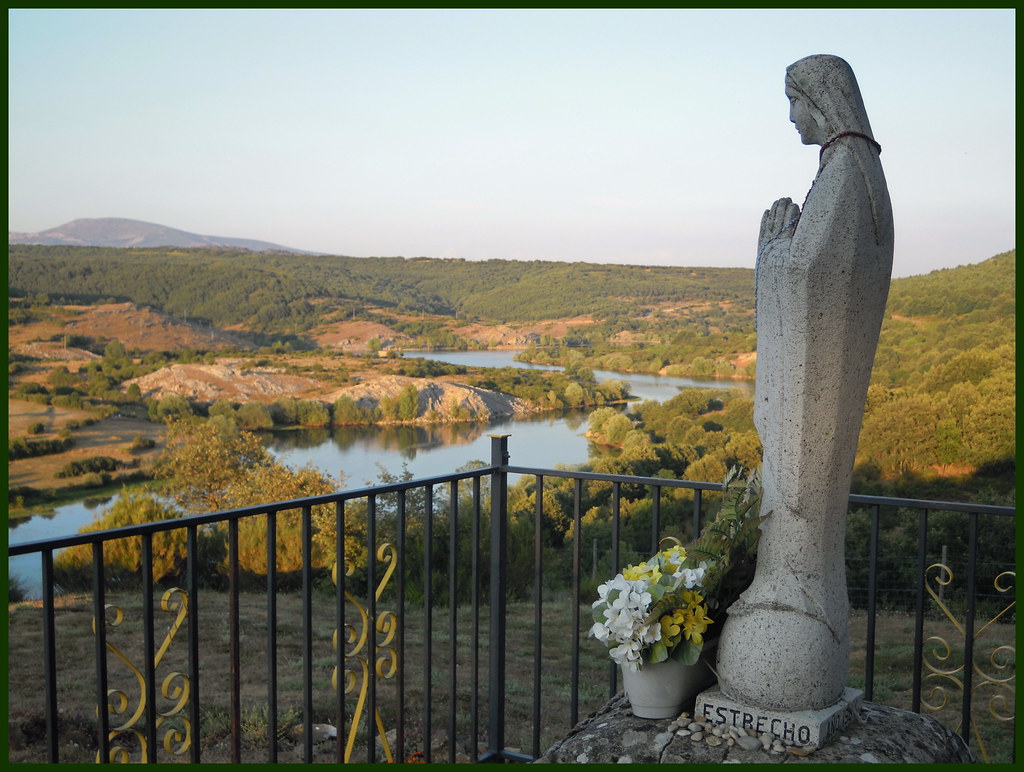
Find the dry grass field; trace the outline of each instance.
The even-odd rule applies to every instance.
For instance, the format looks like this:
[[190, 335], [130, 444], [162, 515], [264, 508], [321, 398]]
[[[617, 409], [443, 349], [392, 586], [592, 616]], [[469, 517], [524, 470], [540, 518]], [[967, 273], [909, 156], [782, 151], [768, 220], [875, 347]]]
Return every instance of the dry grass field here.
[[[112, 457], [127, 463], [138, 461], [140, 468], [148, 468], [162, 451], [165, 427], [149, 421], [142, 415], [114, 415], [100, 419], [95, 412], [59, 407], [21, 400], [9, 400], [9, 438], [30, 436], [34, 439], [53, 439], [72, 422], [78, 426], [71, 431], [74, 446], [65, 452], [8, 461], [8, 487], [29, 486], [39, 489], [59, 489], [76, 485], [81, 480], [57, 477], [57, 473], [70, 462], [100, 455]], [[149, 450], [131, 451], [131, 443], [140, 437], [154, 441], [155, 446]], [[29, 435], [29, 426], [42, 423], [43, 429], [41, 433]]]

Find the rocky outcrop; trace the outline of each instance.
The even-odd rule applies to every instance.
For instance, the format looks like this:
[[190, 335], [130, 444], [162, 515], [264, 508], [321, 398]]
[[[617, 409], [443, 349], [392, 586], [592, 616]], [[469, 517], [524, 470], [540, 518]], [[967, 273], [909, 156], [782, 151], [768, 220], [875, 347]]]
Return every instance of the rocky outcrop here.
[[67, 347], [58, 342], [50, 341], [41, 341], [16, 345], [11, 348], [13, 353], [44, 360], [73, 361], [101, 361], [102, 357], [86, 350], [74, 347]]
[[160, 398], [172, 394], [203, 402], [212, 402], [218, 400], [241, 402], [252, 400], [271, 401], [280, 397], [306, 398], [321, 385], [309, 378], [266, 371], [243, 369], [224, 364], [207, 365], [187, 364], [174, 364], [151, 373], [125, 382], [124, 389], [133, 384], [137, 384], [144, 398]]
[[420, 419], [435, 420], [488, 420], [525, 415], [534, 412], [535, 408], [525, 400], [502, 393], [448, 381], [397, 376], [386, 376], [367, 383], [345, 388], [326, 396], [326, 400], [332, 402], [341, 395], [349, 396], [359, 407], [371, 409], [380, 406], [384, 400], [395, 399], [406, 386], [412, 385], [418, 390], [418, 414]]
[[633, 716], [627, 698], [621, 692], [600, 710], [578, 724], [567, 737], [557, 743], [538, 759], [536, 763], [660, 763], [664, 764], [721, 763], [974, 763], [976, 759], [961, 738], [934, 718], [871, 702], [863, 702], [858, 721], [845, 728], [838, 737], [821, 749], [765, 745], [762, 740], [748, 735], [741, 741], [731, 738], [725, 739], [708, 731], [690, 731], [688, 721], [643, 719]]
[[534, 406], [520, 398], [497, 392], [448, 381], [397, 376], [386, 376], [361, 384], [325, 392], [323, 383], [302, 376], [288, 375], [266, 369], [246, 369], [230, 364], [201, 365], [195, 364], [174, 364], [144, 376], [127, 381], [122, 388], [137, 384], [144, 398], [158, 398], [173, 394], [196, 401], [209, 403], [219, 400], [234, 402], [258, 401], [271, 402], [282, 397], [318, 400], [331, 405], [341, 394], [350, 397], [359, 407], [371, 409], [381, 406], [383, 401], [396, 399], [405, 387], [411, 384], [418, 390], [418, 421], [489, 420], [527, 415], [535, 411]]

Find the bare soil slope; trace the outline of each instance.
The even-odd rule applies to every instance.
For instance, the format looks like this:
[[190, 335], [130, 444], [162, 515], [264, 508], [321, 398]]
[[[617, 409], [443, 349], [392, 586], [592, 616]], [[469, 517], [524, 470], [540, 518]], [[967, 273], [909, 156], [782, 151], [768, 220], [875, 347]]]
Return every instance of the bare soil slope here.
[[254, 347], [244, 336], [179, 320], [155, 310], [130, 303], [119, 303], [94, 306], [66, 306], [63, 310], [67, 317], [63, 325], [52, 319], [9, 327], [9, 345], [14, 353], [59, 360], [68, 359], [82, 359], [82, 353], [91, 358], [95, 355], [65, 346], [62, 339], [66, 336], [78, 335], [91, 337], [97, 340], [119, 340], [126, 348], [147, 351], [169, 351], [188, 348], [214, 350], [230, 347], [249, 349]]

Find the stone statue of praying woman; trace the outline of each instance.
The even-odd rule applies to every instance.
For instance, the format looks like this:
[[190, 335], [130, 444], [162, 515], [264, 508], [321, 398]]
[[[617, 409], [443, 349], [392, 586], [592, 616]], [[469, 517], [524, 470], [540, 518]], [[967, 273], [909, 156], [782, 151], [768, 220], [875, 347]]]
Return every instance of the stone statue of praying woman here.
[[804, 144], [821, 145], [818, 173], [801, 209], [788, 198], [778, 199], [762, 216], [756, 272], [757, 363], [754, 420], [763, 445], [762, 533], [753, 583], [729, 611], [718, 649], [719, 688], [729, 698], [757, 707], [788, 711], [831, 706], [841, 697], [848, 670], [848, 601], [844, 557], [847, 499], [870, 374], [887, 297], [893, 253], [893, 219], [878, 143], [874, 140], [854, 74], [845, 60], [824, 54], [802, 58], [787, 69], [785, 92], [790, 102], [790, 116]]

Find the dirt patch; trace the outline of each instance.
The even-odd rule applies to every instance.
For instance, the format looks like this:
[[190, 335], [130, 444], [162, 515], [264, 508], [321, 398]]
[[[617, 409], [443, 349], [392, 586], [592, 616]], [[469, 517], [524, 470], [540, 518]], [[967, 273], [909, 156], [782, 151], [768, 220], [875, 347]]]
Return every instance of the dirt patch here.
[[476, 341], [494, 347], [522, 348], [533, 343], [540, 343], [543, 336], [549, 335], [555, 338], [562, 338], [573, 328], [589, 326], [595, 323], [594, 319], [587, 314], [572, 318], [542, 321], [513, 326], [509, 325], [496, 325], [474, 324], [466, 325], [453, 329], [453, 333], [461, 337]]
[[313, 337], [320, 347], [357, 352], [365, 352], [369, 350], [368, 343], [376, 337], [382, 348], [407, 346], [413, 342], [409, 337], [397, 332], [383, 324], [367, 321], [344, 321], [323, 326]]
[[[44, 426], [44, 431], [31, 437], [42, 439], [53, 439], [71, 421], [83, 422], [81, 426], [70, 431], [75, 445], [66, 452], [8, 461], [8, 487], [28, 486], [39, 489], [68, 487], [81, 483], [79, 478], [57, 478], [57, 473], [70, 462], [102, 455], [117, 459], [128, 465], [138, 461], [140, 469], [150, 469], [164, 447], [165, 427], [138, 416], [117, 414], [85, 426], [84, 421], [97, 419], [95, 413], [9, 399], [9, 438], [28, 435], [28, 425], [41, 422]], [[132, 443], [139, 437], [153, 441], [155, 447], [135, 451], [131, 449]]]
[[757, 356], [756, 352], [750, 352], [739, 355], [730, 361], [738, 372], [742, 372], [749, 364], [756, 362]]
[[184, 349], [215, 350], [230, 347], [252, 350], [253, 346], [246, 336], [180, 320], [149, 308], [141, 307], [131, 302], [90, 306], [67, 306], [47, 310], [47, 318], [25, 324], [9, 326], [9, 345], [14, 353], [53, 359], [75, 359], [81, 357], [64, 353], [66, 336], [86, 336], [98, 340], [118, 340], [128, 349], [144, 351], [168, 351]]

